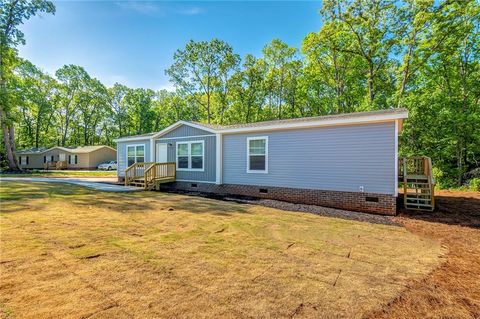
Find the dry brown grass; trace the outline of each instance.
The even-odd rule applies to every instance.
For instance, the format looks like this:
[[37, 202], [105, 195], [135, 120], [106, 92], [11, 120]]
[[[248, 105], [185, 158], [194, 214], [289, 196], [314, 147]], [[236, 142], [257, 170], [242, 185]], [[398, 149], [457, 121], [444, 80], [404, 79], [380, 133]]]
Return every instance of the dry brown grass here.
[[437, 210], [433, 213], [424, 213], [402, 212], [398, 220], [412, 233], [439, 241], [449, 251], [445, 256], [446, 262], [436, 269], [427, 277], [409, 284], [406, 290], [382, 309], [370, 313], [369, 317], [390, 319], [399, 318], [469, 318], [476, 319], [480, 318], [480, 193], [476, 192], [446, 191], [437, 191]]
[[402, 227], [378, 225], [283, 211], [259, 206], [236, 204], [201, 198], [151, 192], [127, 194], [101, 193], [69, 185], [37, 183], [2, 182], [0, 186], [1, 210], [0, 306], [4, 317], [21, 318], [173, 318], [256, 318], [261, 317], [282, 318], [341, 317], [356, 318], [380, 308], [406, 289], [409, 282], [423, 278], [442, 262], [443, 250], [437, 242], [414, 235]]

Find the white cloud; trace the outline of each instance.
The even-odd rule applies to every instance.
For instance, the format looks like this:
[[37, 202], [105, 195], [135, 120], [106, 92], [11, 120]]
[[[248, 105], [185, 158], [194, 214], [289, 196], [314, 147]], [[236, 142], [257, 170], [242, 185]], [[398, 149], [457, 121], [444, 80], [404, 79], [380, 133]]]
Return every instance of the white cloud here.
[[203, 8], [196, 6], [170, 6], [164, 3], [160, 4], [153, 1], [119, 1], [115, 3], [121, 8], [128, 11], [133, 11], [141, 14], [148, 15], [152, 15], [154, 14], [159, 15], [172, 14], [187, 15], [189, 16], [201, 14], [205, 12]]
[[184, 15], [196, 15], [204, 13], [204, 9], [199, 7], [185, 7], [175, 11], [178, 13]]
[[148, 14], [161, 13], [160, 7], [156, 4], [148, 1], [121, 1], [115, 3], [124, 10], [133, 11], [143, 14]]
[[170, 92], [174, 92], [175, 90], [175, 86], [172, 84], [170, 83], [166, 83], [161, 85], [156, 89], [157, 91], [161, 90], [165, 90]]

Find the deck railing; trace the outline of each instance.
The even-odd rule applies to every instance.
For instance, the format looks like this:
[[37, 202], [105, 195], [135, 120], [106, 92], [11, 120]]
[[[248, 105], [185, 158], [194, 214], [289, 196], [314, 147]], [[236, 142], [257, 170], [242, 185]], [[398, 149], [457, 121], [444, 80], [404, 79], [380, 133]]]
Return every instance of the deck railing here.
[[432, 168], [431, 161], [430, 157], [425, 157], [410, 157], [400, 158], [398, 168], [399, 172], [398, 173], [399, 177], [403, 177], [405, 175], [419, 175], [430, 176]]
[[125, 185], [128, 186], [130, 182], [134, 180], [145, 176], [145, 171], [149, 168], [154, 164], [156, 163], [152, 162], [137, 162], [139, 163], [135, 163], [128, 167], [125, 171]]
[[426, 180], [429, 186], [430, 196], [431, 200], [430, 204], [432, 208], [435, 207], [435, 199], [434, 195], [435, 187], [435, 180], [433, 175], [431, 158], [423, 156], [418, 156], [416, 157], [411, 157], [399, 158], [398, 169], [398, 174], [399, 180], [403, 181], [404, 194], [404, 198], [405, 206], [407, 205], [407, 201], [406, 197], [408, 192], [409, 182], [417, 180], [423, 181]]
[[142, 185], [146, 188], [152, 188], [156, 183], [155, 181], [167, 182], [174, 181], [176, 177], [176, 163], [174, 162], [159, 163], [153, 162], [138, 162], [140, 163], [135, 163], [128, 167], [125, 171], [125, 185], [127, 186], [132, 183], [136, 183]]
[[146, 187], [152, 184], [156, 180], [163, 180], [167, 179], [171, 180], [175, 180], [176, 176], [176, 162], [166, 162], [164, 163], [155, 163], [148, 168], [145, 172], [145, 183]]

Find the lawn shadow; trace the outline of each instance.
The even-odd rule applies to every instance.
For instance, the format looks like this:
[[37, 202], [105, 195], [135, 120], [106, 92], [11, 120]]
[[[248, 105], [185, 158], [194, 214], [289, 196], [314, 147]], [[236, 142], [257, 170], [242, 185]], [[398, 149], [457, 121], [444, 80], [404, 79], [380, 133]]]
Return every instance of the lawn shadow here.
[[462, 226], [474, 228], [480, 228], [480, 199], [475, 196], [458, 196], [442, 194], [443, 195], [436, 195], [435, 198], [436, 206], [434, 212], [426, 211], [406, 210], [403, 206], [403, 198], [401, 198], [401, 203], [399, 211], [399, 216], [412, 219], [416, 219], [431, 222]]
[[138, 192], [126, 193], [106, 192], [95, 190], [82, 186], [63, 183], [58, 183], [23, 181], [1, 181], [0, 199], [2, 203], [0, 211], [6, 213], [20, 212], [26, 210], [36, 210], [40, 211], [49, 203], [45, 201], [34, 201], [38, 199], [63, 198], [73, 204], [83, 207], [95, 207], [107, 209], [119, 213], [147, 213], [158, 211], [168, 211], [173, 213], [179, 210], [197, 214], [212, 214], [220, 216], [230, 216], [237, 213], [248, 213], [248, 209], [243, 205], [236, 205], [213, 199], [206, 199], [200, 196], [191, 196], [162, 192]]

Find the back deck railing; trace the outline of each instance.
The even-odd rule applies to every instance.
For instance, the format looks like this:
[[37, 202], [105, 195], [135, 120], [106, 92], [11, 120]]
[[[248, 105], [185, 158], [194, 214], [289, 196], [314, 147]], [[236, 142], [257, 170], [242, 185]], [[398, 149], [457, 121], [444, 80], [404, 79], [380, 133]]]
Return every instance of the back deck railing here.
[[398, 178], [403, 184], [404, 207], [411, 209], [422, 209], [433, 210], [435, 206], [434, 189], [435, 191], [435, 181], [433, 176], [431, 159], [428, 157], [418, 156], [416, 157], [409, 157], [399, 158], [398, 169]]

